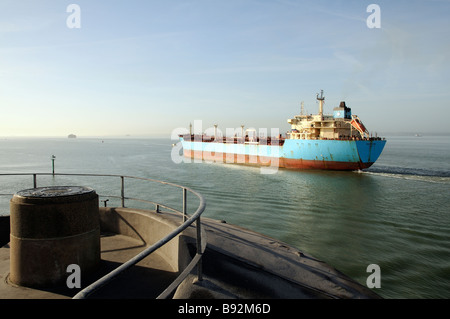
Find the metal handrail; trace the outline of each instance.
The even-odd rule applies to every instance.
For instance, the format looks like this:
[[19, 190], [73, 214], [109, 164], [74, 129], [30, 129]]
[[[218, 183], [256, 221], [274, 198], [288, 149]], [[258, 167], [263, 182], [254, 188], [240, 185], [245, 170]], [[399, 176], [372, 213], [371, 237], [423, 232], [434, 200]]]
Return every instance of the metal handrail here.
[[[172, 183], [148, 178], [121, 175], [107, 174], [86, 174], [64, 173], [8, 173], [4, 174], [0, 174], [0, 176], [20, 176], [33, 175], [33, 187], [37, 188], [37, 175], [50, 176], [48, 175], [56, 176], [60, 175], [65, 176], [113, 177], [121, 179], [121, 196], [105, 195], [100, 195], [103, 197], [115, 197], [121, 199], [122, 207], [125, 207], [125, 200], [134, 200], [154, 204], [157, 212], [160, 206], [183, 215], [183, 223], [177, 228], [160, 240], [123, 264], [85, 288], [76, 294], [72, 299], [83, 299], [107, 284], [113, 279], [164, 245], [191, 225], [196, 221], [196, 232], [197, 250], [196, 254], [191, 261], [172, 283], [156, 298], [163, 299], [168, 297], [188, 275], [196, 265], [197, 267], [197, 277], [200, 282], [202, 279], [202, 270], [201, 259], [206, 247], [206, 243], [202, 238], [201, 224], [200, 217], [206, 206], [205, 198], [199, 193], [189, 188]], [[183, 189], [183, 212], [163, 204], [141, 199], [125, 197], [125, 178], [149, 181], [172, 186]], [[186, 211], [187, 203], [187, 190], [199, 198], [200, 203], [196, 211], [189, 217]], [[0, 194], [1, 195], [13, 195], [11, 194]]]

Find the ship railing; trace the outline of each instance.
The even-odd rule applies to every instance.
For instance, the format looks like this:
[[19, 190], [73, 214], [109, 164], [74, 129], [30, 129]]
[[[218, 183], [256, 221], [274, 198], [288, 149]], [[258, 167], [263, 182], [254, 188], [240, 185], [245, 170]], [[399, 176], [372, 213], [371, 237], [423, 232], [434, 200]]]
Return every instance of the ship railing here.
[[310, 133], [287, 133], [287, 139], [291, 139], [312, 140], [334, 140], [355, 141], [370, 141], [381, 140], [385, 140], [385, 138], [381, 137], [374, 136], [366, 137], [349, 136], [331, 137], [327, 137], [313, 136], [307, 135]]
[[[132, 176], [105, 174], [44, 173], [2, 173], [0, 177], [9, 176], [32, 176], [33, 188], [38, 188], [37, 176], [54, 176], [91, 177], [103, 177], [120, 179], [120, 196], [114, 195], [103, 195], [99, 194], [99, 197], [116, 198], [120, 199], [121, 207], [125, 207], [125, 201], [136, 201], [154, 205], [155, 207], [155, 212], [159, 212], [160, 207], [163, 207], [182, 216], [184, 222], [174, 230], [158, 241], [112, 271], [77, 293], [73, 298], [76, 299], [82, 299], [86, 298], [93, 293], [106, 285], [126, 270], [130, 268], [163, 246], [190, 226], [195, 223], [196, 233], [196, 244], [197, 252], [188, 265], [179, 274], [175, 279], [156, 299], [163, 299], [168, 298], [187, 276], [197, 267], [197, 279], [202, 282], [202, 266], [201, 259], [206, 247], [206, 243], [203, 238], [202, 233], [200, 216], [204, 212], [206, 205], [204, 197], [199, 193], [187, 187], [168, 182], [161, 181], [154, 179]], [[125, 181], [127, 179], [144, 181], [157, 183], [174, 187], [182, 190], [182, 209], [180, 210], [162, 203], [156, 202], [150, 200], [125, 196]], [[199, 201], [199, 205], [192, 215], [187, 214], [187, 198], [188, 193], [192, 194], [197, 197]], [[13, 196], [13, 194], [2, 194], [0, 196]]]
[[184, 141], [191, 142], [214, 143], [237, 144], [241, 144], [256, 143], [262, 145], [283, 145], [285, 138], [281, 136], [277, 137], [268, 136], [262, 137], [263, 136], [248, 137], [250, 136], [243, 137], [237, 136], [239, 137], [220, 136], [218, 137], [202, 135], [191, 135], [180, 135]]

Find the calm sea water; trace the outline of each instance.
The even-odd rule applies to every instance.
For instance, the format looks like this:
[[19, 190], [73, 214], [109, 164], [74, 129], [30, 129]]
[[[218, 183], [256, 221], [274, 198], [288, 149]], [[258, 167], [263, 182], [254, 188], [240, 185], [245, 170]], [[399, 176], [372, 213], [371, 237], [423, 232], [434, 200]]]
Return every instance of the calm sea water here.
[[[379, 264], [381, 272], [381, 288], [373, 290], [385, 298], [450, 298], [450, 136], [391, 136], [377, 164], [365, 172], [296, 171], [280, 170], [275, 174], [261, 174], [259, 168], [228, 164], [186, 163], [175, 164], [171, 159], [172, 143], [171, 139], [155, 139], [43, 138], [4, 138], [0, 140], [0, 173], [13, 173], [52, 172], [51, 156], [56, 155], [55, 173], [87, 173], [128, 175], [152, 178], [172, 182], [195, 189], [204, 195], [208, 204], [204, 216], [219, 219], [251, 229], [281, 240], [335, 267], [364, 285], [368, 276], [367, 265]], [[120, 195], [120, 180], [85, 177], [50, 176], [38, 178], [38, 186], [57, 185], [91, 185], [99, 194]], [[148, 198], [180, 208], [181, 192], [177, 188], [166, 189], [155, 184], [126, 181], [126, 196]], [[33, 187], [29, 176], [13, 177], [0, 175], [0, 194], [11, 194], [19, 190]], [[8, 214], [10, 196], [0, 196], [0, 214]], [[195, 198], [189, 198], [188, 207], [192, 213], [198, 203]], [[115, 203], [111, 197], [110, 206]]]

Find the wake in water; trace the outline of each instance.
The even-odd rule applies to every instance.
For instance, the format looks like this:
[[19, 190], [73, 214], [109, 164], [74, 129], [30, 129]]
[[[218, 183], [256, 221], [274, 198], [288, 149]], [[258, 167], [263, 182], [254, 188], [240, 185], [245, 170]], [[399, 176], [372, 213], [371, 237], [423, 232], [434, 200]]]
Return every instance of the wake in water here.
[[398, 167], [392, 166], [376, 166], [363, 171], [358, 171], [358, 173], [376, 175], [397, 178], [416, 180], [429, 182], [442, 183], [450, 183], [450, 171], [442, 170], [423, 169], [417, 168]]

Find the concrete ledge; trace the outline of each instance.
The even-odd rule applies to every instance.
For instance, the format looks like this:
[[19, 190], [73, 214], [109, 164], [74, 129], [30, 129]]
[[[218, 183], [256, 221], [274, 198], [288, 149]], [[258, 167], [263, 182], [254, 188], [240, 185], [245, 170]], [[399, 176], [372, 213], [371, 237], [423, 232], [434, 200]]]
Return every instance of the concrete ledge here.
[[[150, 246], [165, 237], [175, 229], [181, 225], [181, 217], [170, 214], [160, 214], [153, 211], [139, 209], [125, 208], [102, 207], [99, 209], [100, 215], [100, 226], [103, 232], [110, 232], [127, 236], [140, 240], [146, 245]], [[188, 264], [192, 258], [189, 252], [186, 240], [186, 231], [182, 234], [177, 236], [160, 248], [156, 252], [166, 259], [167, 263], [171, 265], [173, 271], [177, 272], [184, 269]]]
[[[342, 298], [379, 298], [379, 296], [366, 287], [359, 284], [325, 263], [312, 257], [285, 243], [241, 227], [202, 217], [202, 229], [206, 234], [207, 246], [202, 258], [203, 281], [197, 281], [196, 270], [191, 273], [176, 290], [173, 298], [191, 299], [196, 298], [236, 298], [240, 299], [253, 298], [293, 298], [297, 299]], [[166, 212], [158, 213], [153, 211], [127, 208], [103, 208], [99, 208], [101, 229], [103, 234], [111, 233], [111, 238], [103, 237], [108, 246], [102, 247], [102, 259], [109, 254], [114, 264], [125, 261], [139, 251], [159, 240], [171, 232], [181, 224], [181, 216]], [[195, 253], [195, 227], [190, 227], [157, 251], [153, 257], [158, 259], [156, 263], [145, 260], [101, 290], [96, 297], [103, 298], [128, 298], [135, 292], [132, 298], [153, 298], [161, 292], [189, 262]], [[0, 268], [0, 280], [5, 281], [7, 271]], [[39, 298], [39, 294], [35, 291], [28, 290], [28, 295]], [[19, 290], [3, 284], [5, 290]], [[7, 247], [0, 249], [0, 267], [2, 250], [7, 254]], [[3, 293], [0, 286], [0, 296], [7, 297]], [[150, 286], [154, 293], [147, 293]], [[135, 289], [136, 285], [140, 285], [140, 290]], [[128, 238], [129, 245], [123, 240]], [[50, 297], [57, 298], [57, 294]]]

